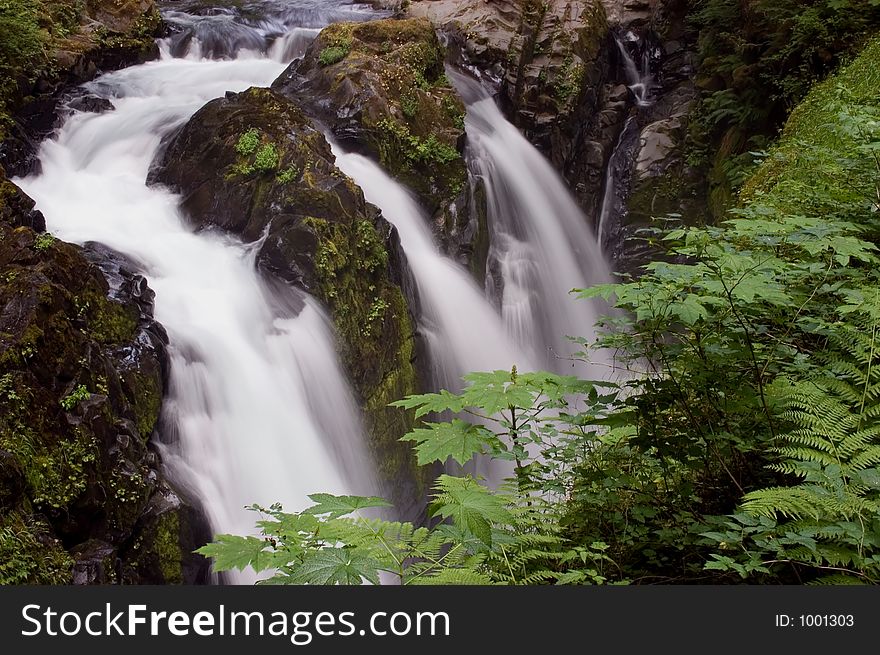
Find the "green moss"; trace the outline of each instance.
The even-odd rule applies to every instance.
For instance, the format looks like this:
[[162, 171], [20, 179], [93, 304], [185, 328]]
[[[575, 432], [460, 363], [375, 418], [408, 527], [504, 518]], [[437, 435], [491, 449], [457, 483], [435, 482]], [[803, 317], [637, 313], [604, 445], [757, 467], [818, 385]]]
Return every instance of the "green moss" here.
[[439, 140], [436, 135], [431, 135], [426, 138], [421, 138], [412, 134], [406, 125], [389, 118], [383, 118], [377, 123], [377, 127], [387, 136], [387, 141], [393, 142], [395, 149], [402, 155], [403, 159], [411, 164], [418, 163], [442, 165], [460, 159], [460, 153], [452, 146]]
[[235, 149], [241, 160], [232, 167], [232, 175], [250, 175], [256, 173], [267, 173], [277, 169], [280, 159], [279, 149], [269, 138], [256, 128], [250, 128], [240, 136], [235, 145]]
[[73, 440], [62, 439], [52, 446], [43, 449], [34, 456], [25, 461], [25, 475], [32, 493], [33, 501], [36, 507], [58, 509], [66, 507], [74, 501], [86, 490], [90, 478], [94, 473], [95, 464], [98, 458], [97, 442], [92, 436], [80, 431]]
[[[765, 202], [784, 203], [778, 208], [787, 212], [816, 211], [816, 207], [808, 206], [816, 195], [812, 193], [792, 193], [793, 187], [807, 188], [821, 186], [836, 204], [859, 202], [864, 188], [876, 185], [876, 179], [853, 179], [845, 167], [846, 162], [860, 146], [853, 137], [853, 131], [868, 129], [866, 122], [880, 120], [877, 90], [880, 86], [880, 38], [874, 38], [852, 63], [827, 80], [815, 86], [800, 105], [793, 111], [778, 142], [763, 163], [741, 190], [740, 199], [745, 202], [760, 199]], [[864, 112], [864, 116], [853, 114], [853, 107], [858, 112]]]
[[276, 175], [276, 180], [280, 183], [285, 184], [289, 183], [293, 181], [297, 178], [299, 174], [299, 170], [294, 166], [288, 166], [287, 168], [280, 172]]
[[51, 234], [47, 233], [41, 233], [36, 236], [34, 240], [34, 246], [35, 250], [42, 252], [49, 249], [55, 242], [55, 238]]
[[309, 217], [306, 222], [317, 235], [316, 272], [320, 286], [319, 295], [329, 304], [342, 346], [343, 360], [362, 398], [371, 445], [383, 479], [392, 480], [410, 476], [415, 469], [412, 451], [398, 442], [398, 438], [411, 428], [403, 411], [388, 407], [389, 403], [417, 390], [417, 377], [413, 362], [413, 328], [407, 306], [400, 289], [387, 281], [388, 253], [374, 226], [369, 221], [361, 221], [354, 227]]
[[321, 49], [318, 59], [320, 64], [324, 66], [332, 65], [341, 61], [349, 54], [349, 48], [341, 46], [332, 46]]
[[247, 157], [253, 154], [259, 146], [262, 138], [260, 131], [255, 128], [250, 128], [248, 131], [241, 135], [236, 144], [235, 147], [236, 152], [243, 157]]
[[79, 385], [72, 393], [61, 399], [60, 404], [67, 411], [72, 411], [81, 401], [89, 399], [91, 395], [87, 388], [83, 385]]
[[135, 381], [133, 387], [135, 391], [135, 398], [131, 399], [131, 404], [135, 414], [135, 423], [142, 438], [146, 440], [153, 432], [161, 410], [162, 396], [161, 381], [157, 376], [147, 375], [134, 375]]
[[160, 516], [157, 522], [152, 548], [158, 560], [159, 567], [165, 584], [182, 584], [183, 580], [182, 567], [182, 553], [179, 543], [180, 524], [177, 512], [167, 512]]
[[91, 336], [101, 343], [108, 344], [119, 344], [131, 341], [134, 337], [137, 328], [138, 318], [135, 307], [128, 307], [108, 299], [102, 295], [95, 294], [90, 304], [91, 310], [89, 317], [89, 329]]
[[583, 62], [575, 59], [571, 54], [564, 61], [562, 68], [559, 70], [553, 84], [554, 96], [564, 105], [566, 105], [575, 99], [582, 88], [585, 69]]
[[272, 143], [266, 143], [259, 148], [254, 159], [253, 168], [259, 172], [267, 172], [277, 169], [279, 158], [277, 147]]

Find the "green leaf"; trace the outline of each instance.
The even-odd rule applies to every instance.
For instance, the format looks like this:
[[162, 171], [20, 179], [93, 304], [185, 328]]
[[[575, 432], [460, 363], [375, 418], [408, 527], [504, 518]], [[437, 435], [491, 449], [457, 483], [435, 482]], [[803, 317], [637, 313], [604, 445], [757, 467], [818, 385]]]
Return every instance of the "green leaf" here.
[[500, 370], [489, 372], [470, 373], [463, 378], [470, 384], [461, 395], [466, 407], [477, 407], [482, 409], [491, 416], [511, 407], [522, 408], [531, 408], [535, 395], [541, 391], [528, 383], [528, 378], [523, 378], [514, 370], [513, 372]]
[[251, 565], [256, 572], [264, 570], [274, 564], [274, 553], [267, 550], [271, 544], [264, 539], [249, 536], [245, 537], [223, 534], [215, 536], [215, 541], [199, 548], [195, 552], [212, 559], [213, 570], [218, 572], [227, 571], [235, 569], [242, 570]]
[[461, 397], [446, 390], [442, 390], [438, 393], [433, 393], [418, 395], [411, 395], [401, 400], [390, 403], [391, 406], [407, 409], [415, 409], [415, 416], [418, 418], [432, 412], [438, 412], [451, 411], [457, 413], [463, 410], [465, 406], [463, 399]]
[[384, 499], [377, 497], [347, 496], [336, 496], [324, 493], [309, 495], [310, 500], [318, 504], [309, 508], [304, 512], [313, 515], [329, 515], [329, 518], [335, 518], [354, 513], [362, 509], [380, 507], [390, 507], [391, 505]]
[[427, 428], [419, 428], [402, 437], [400, 441], [409, 441], [418, 442], [415, 448], [419, 465], [425, 465], [437, 461], [444, 463], [450, 457], [462, 465], [469, 461], [474, 455], [483, 451], [489, 445], [498, 441], [494, 434], [482, 426], [472, 424], [456, 419], [448, 423], [429, 423]]
[[438, 491], [432, 514], [444, 518], [451, 518], [458, 527], [467, 530], [486, 546], [492, 546], [492, 524], [506, 524], [512, 522], [512, 516], [507, 508], [505, 499], [493, 493], [469, 477], [463, 478], [441, 475], [435, 487]]
[[361, 585], [365, 579], [376, 585], [380, 584], [378, 572], [379, 564], [373, 558], [359, 553], [357, 549], [345, 548], [325, 548], [308, 554], [300, 565], [293, 570], [290, 576], [290, 582], [294, 584], [329, 585]]

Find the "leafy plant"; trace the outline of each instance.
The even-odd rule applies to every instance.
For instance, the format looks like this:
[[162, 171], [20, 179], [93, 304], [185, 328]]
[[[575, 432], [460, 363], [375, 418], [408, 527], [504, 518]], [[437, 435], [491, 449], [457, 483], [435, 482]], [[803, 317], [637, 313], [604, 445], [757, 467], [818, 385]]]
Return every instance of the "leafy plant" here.
[[60, 404], [67, 411], [72, 411], [81, 401], [89, 399], [91, 395], [86, 386], [84, 385], [79, 385], [68, 395], [61, 399]]
[[[284, 513], [280, 507], [254, 508], [266, 517], [258, 523], [262, 537], [221, 536], [198, 551], [214, 559], [214, 570], [251, 567], [258, 571], [277, 570], [269, 584], [344, 584], [379, 583], [381, 572], [395, 576], [403, 584], [532, 584], [538, 582], [605, 582], [603, 572], [609, 564], [605, 544], [575, 545], [566, 540], [559, 525], [559, 505], [543, 495], [559, 493], [574, 480], [570, 474], [582, 450], [573, 444], [585, 432], [580, 420], [573, 424], [566, 417], [579, 402], [596, 409], [616, 394], [612, 386], [607, 397], [596, 384], [547, 373], [518, 374], [515, 370], [468, 375], [466, 389], [458, 395], [447, 392], [410, 397], [395, 404], [413, 409], [419, 417], [438, 411], [462, 412], [482, 422], [480, 426], [459, 420], [448, 423], [430, 423], [406, 437], [416, 443], [420, 463], [455, 461], [477, 464], [485, 453], [495, 461], [515, 463], [515, 482], [495, 490], [473, 475], [441, 475], [436, 482], [429, 514], [440, 522], [432, 528], [374, 518], [368, 512], [388, 506], [382, 499], [318, 494], [309, 497], [317, 504], [299, 513]], [[541, 458], [529, 454], [530, 447], [541, 453]], [[570, 438], [563, 433], [566, 429], [578, 436]]]
[[240, 136], [235, 147], [237, 153], [243, 157], [247, 157], [255, 153], [261, 142], [262, 138], [261, 132], [255, 128], [251, 128]]
[[255, 156], [253, 165], [253, 169], [259, 172], [268, 172], [276, 169], [279, 161], [279, 155], [276, 146], [272, 143], [266, 143], [260, 147]]
[[34, 245], [35, 250], [42, 252], [46, 251], [54, 244], [55, 240], [54, 236], [48, 233], [40, 233], [35, 236]]
[[332, 65], [341, 61], [349, 54], [350, 47], [342, 46], [332, 46], [323, 48], [319, 54], [318, 59], [319, 63], [323, 66], [327, 66]]

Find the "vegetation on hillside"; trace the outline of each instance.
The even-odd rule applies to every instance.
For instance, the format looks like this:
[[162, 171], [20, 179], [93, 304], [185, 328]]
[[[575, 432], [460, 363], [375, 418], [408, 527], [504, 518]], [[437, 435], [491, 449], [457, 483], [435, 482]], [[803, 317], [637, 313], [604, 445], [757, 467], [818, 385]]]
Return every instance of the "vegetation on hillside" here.
[[697, 82], [703, 93], [691, 130], [693, 163], [708, 169], [713, 189], [712, 206], [717, 215], [733, 203], [732, 191], [744, 182], [753, 169], [754, 152], [766, 149], [796, 104], [802, 100], [812, 86], [853, 56], [863, 47], [880, 21], [880, 0], [695, 0], [689, 17], [692, 25], [699, 32], [698, 49], [699, 64]]

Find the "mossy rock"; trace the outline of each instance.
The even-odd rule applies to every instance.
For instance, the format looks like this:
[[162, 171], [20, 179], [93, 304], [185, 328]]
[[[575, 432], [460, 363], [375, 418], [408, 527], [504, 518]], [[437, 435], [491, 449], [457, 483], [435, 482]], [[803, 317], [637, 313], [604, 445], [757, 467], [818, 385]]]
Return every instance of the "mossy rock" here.
[[35, 171], [39, 165], [35, 155], [39, 142], [53, 131], [57, 103], [65, 92], [90, 80], [100, 73], [143, 62], [159, 56], [155, 38], [161, 32], [162, 20], [155, 0], [87, 0], [75, 3], [64, 0], [10, 0], [10, 11], [16, 19], [4, 22], [4, 44], [0, 44], [0, 162], [10, 174], [24, 175]]
[[220, 227], [251, 243], [263, 239], [256, 258], [260, 267], [273, 278], [279, 278], [319, 298], [329, 309], [339, 337], [342, 360], [365, 412], [371, 447], [384, 480], [393, 486], [396, 480], [412, 480], [417, 476], [411, 449], [397, 441], [411, 428], [411, 418], [387, 404], [417, 390], [414, 325], [402, 289], [405, 268], [395, 232], [374, 207], [365, 202], [362, 191], [335, 166], [334, 157], [323, 135], [299, 107], [274, 90], [254, 88], [210, 102], [197, 112], [169, 144], [151, 179], [182, 193], [182, 208], [197, 228]]
[[462, 197], [467, 181], [467, 171], [461, 152], [464, 142], [464, 107], [444, 73], [445, 51], [428, 20], [409, 19], [334, 24], [321, 31], [301, 61], [295, 63], [273, 84], [274, 88], [303, 106], [308, 113], [327, 125], [346, 147], [368, 154], [379, 161], [388, 173], [415, 192], [428, 213], [442, 220], [449, 205]]
[[[0, 530], [0, 547], [13, 563], [1, 575], [27, 582], [109, 581], [115, 573], [105, 562], [120, 559], [120, 550], [131, 537], [161, 480], [157, 457], [147, 447], [160, 412], [166, 373], [164, 330], [152, 320], [152, 294], [141, 277], [131, 272], [124, 259], [100, 246], [80, 248], [26, 226], [33, 204], [22, 192], [6, 181], [8, 191], [0, 223], [0, 513], [11, 517]], [[39, 557], [32, 549], [46, 550]]]

